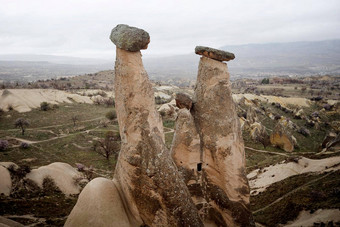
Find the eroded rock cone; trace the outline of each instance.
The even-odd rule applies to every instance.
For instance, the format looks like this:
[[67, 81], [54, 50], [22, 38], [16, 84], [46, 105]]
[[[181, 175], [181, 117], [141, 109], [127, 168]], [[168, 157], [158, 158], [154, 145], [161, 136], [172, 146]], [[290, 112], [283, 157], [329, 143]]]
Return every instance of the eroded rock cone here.
[[[182, 174], [183, 175], [197, 207], [205, 224], [214, 224], [218, 226], [255, 226], [251, 215], [249, 204], [249, 189], [248, 182], [245, 171], [245, 159], [244, 146], [239, 121], [236, 112], [235, 105], [232, 98], [229, 79], [229, 75], [226, 64], [203, 56], [200, 60], [199, 68], [195, 92], [195, 104], [192, 111], [193, 116], [189, 116], [190, 112], [179, 112], [176, 124], [176, 133], [173, 142], [172, 155]], [[197, 138], [199, 138], [199, 149], [198, 146]], [[180, 124], [184, 124], [184, 126], [177, 126]]]
[[296, 143], [295, 139], [294, 138], [291, 134], [283, 125], [278, 122], [270, 136], [270, 140], [271, 144], [280, 148], [284, 150], [284, 151], [291, 152], [294, 150], [294, 146]]

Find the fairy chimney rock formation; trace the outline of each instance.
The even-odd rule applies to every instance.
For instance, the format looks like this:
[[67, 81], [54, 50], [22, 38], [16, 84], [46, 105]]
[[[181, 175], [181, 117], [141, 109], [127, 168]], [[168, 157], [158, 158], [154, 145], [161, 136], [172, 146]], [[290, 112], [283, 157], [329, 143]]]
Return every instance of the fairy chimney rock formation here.
[[184, 93], [176, 93], [176, 99], [175, 97], [176, 105], [179, 109], [185, 108], [189, 110], [192, 108], [192, 100], [189, 95], [188, 95]]
[[152, 86], [143, 65], [140, 49], [146, 49], [150, 39], [145, 31], [125, 25], [119, 25], [112, 30], [110, 39], [116, 44], [116, 53], [114, 89], [119, 130], [122, 142], [113, 180], [97, 178], [89, 183], [79, 196], [77, 203], [66, 221], [65, 226], [181, 226], [254, 226], [249, 206], [249, 187], [245, 172], [245, 160], [244, 147], [239, 123], [232, 97], [227, 66], [223, 61], [233, 59], [231, 55], [206, 49], [202, 52], [194, 97], [193, 101], [184, 94], [179, 94], [176, 101], [180, 108], [176, 124], [176, 129], [171, 152], [165, 146], [162, 120], [156, 109]]
[[[77, 204], [84, 204], [88, 196], [82, 196], [83, 192], [90, 196], [91, 189], [86, 191], [86, 187], [99, 188], [104, 191], [120, 194], [114, 197], [120, 201], [112, 201], [104, 205], [114, 207], [106, 208], [111, 211], [121, 209], [116, 207], [123, 205], [124, 212], [121, 212], [126, 226], [204, 226], [184, 181], [172, 159], [169, 151], [165, 145], [162, 120], [156, 109], [152, 86], [143, 65], [140, 51], [128, 51], [119, 47], [123, 47], [131, 50], [130, 46], [145, 47], [146, 42], [142, 45], [133, 45], [144, 39], [144, 33], [140, 30], [136, 33], [143, 37], [136, 36], [126, 37], [126, 30], [123, 25], [123, 29], [114, 29], [112, 37], [114, 43], [119, 40], [116, 50], [115, 75], [114, 85], [116, 109], [120, 133], [122, 140], [114, 176], [114, 186], [104, 181], [98, 181], [85, 187], [75, 207], [66, 222], [66, 226], [84, 226], [79, 224], [88, 223], [78, 219], [85, 218], [90, 222], [86, 226], [116, 226], [113, 220], [106, 215], [107, 223], [94, 218], [103, 216], [97, 208], [102, 206], [96, 202], [87, 204], [95, 214], [88, 216], [79, 216], [79, 212], [75, 211]], [[99, 196], [97, 192], [94, 196]], [[71, 222], [69, 219], [77, 221]], [[78, 209], [83, 207], [79, 205]]]
[[[241, 133], [240, 125], [232, 97], [228, 71], [226, 63], [220, 62], [231, 58], [221, 54], [216, 55], [223, 52], [210, 51], [210, 48], [205, 48], [207, 54], [203, 54], [200, 60], [194, 98], [194, 104], [191, 112], [181, 110], [178, 115], [172, 149], [172, 156], [190, 191], [194, 201], [205, 224], [212, 224], [218, 226], [255, 226], [252, 217], [249, 205], [249, 187], [245, 171], [245, 158], [244, 145]], [[199, 46], [195, 52], [205, 53]], [[211, 59], [213, 55], [217, 60]]]
[[129, 51], [134, 52], [138, 51], [142, 49], [147, 49], [148, 45], [150, 41], [150, 37], [148, 33], [145, 31], [141, 29], [135, 27], [131, 27], [127, 25], [122, 24], [118, 24], [115, 28], [112, 29], [110, 37], [111, 40], [118, 48]]
[[196, 54], [205, 56], [205, 57], [213, 59], [219, 61], [226, 61], [233, 60], [235, 57], [236, 56], [232, 53], [221, 50], [216, 49], [208, 47], [202, 46], [196, 46], [195, 51]]

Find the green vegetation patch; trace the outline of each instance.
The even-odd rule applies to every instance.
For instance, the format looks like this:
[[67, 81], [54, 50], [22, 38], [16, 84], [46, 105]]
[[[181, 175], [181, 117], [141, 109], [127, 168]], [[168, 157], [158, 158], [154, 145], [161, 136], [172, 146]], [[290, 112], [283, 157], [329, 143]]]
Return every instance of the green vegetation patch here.
[[169, 133], [166, 133], [165, 136], [165, 144], [168, 149], [172, 148], [171, 147], [172, 142], [174, 134], [173, 132]]
[[175, 121], [171, 120], [165, 120], [164, 119], [163, 124], [164, 127], [174, 129], [175, 123]]

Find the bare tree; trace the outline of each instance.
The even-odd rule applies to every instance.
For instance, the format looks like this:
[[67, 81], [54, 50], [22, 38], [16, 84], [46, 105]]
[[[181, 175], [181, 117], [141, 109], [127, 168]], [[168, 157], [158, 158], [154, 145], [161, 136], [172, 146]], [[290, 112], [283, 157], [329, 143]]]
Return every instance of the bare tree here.
[[76, 122], [79, 121], [79, 117], [77, 115], [73, 115], [71, 118], [71, 119], [73, 122], [73, 126], [75, 127], [76, 126]]
[[[270, 138], [265, 128], [266, 127], [262, 127], [257, 134], [256, 138], [255, 138], [257, 142], [260, 142], [263, 146], [265, 149], [269, 144], [270, 146]], [[258, 130], [257, 128], [256, 130]]]
[[29, 123], [26, 119], [22, 118], [18, 118], [15, 122], [15, 127], [17, 128], [21, 128], [22, 134], [23, 135], [24, 135], [26, 127], [30, 126], [29, 125]]
[[108, 160], [110, 159], [110, 156], [114, 154], [117, 155], [120, 149], [120, 136], [111, 131], [108, 131], [105, 136], [105, 138], [97, 141], [94, 145], [93, 150], [97, 153], [104, 157]]

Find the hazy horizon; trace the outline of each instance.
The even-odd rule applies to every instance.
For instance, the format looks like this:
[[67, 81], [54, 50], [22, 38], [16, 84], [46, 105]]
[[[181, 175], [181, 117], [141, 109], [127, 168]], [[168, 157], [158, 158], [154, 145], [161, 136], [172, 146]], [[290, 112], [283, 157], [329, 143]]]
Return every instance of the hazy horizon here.
[[52, 1], [34, 0], [30, 1], [16, 0], [0, 0], [2, 6], [0, 10], [0, 44], [1, 54], [30, 54], [64, 56], [88, 58], [110, 59], [114, 57], [115, 48], [109, 39], [109, 35], [112, 28], [121, 23], [141, 28], [149, 32], [151, 39], [150, 47], [142, 53], [146, 57], [172, 56], [192, 53], [196, 45], [204, 45], [217, 48], [226, 45], [236, 45], [270, 43], [281, 43], [303, 41], [311, 41], [332, 40], [340, 38], [340, 15], [336, 12], [340, 11], [340, 2], [335, 0], [317, 1], [259, 1], [255, 3], [249, 0], [236, 2], [232, 1], [162, 1], [162, 5], [156, 0], [142, 1], [126, 1], [122, 2], [105, 0], [99, 1], [65, 1]]
[[[29, 56], [44, 57], [52, 57], [69, 58], [80, 59], [89, 60], [100, 61], [110, 63], [115, 56], [115, 52], [111, 57], [104, 58], [87, 56], [72, 56], [56, 54], [46, 54], [28, 53], [24, 53], [6, 54], [0, 53], [0, 61], [5, 61], [4, 57], [5, 57], [9, 56], [14, 57], [18, 56], [19, 59], [24, 56], [31, 57]], [[233, 46], [237, 47], [242, 46], [263, 45], [287, 44], [294, 43], [301, 43], [316, 42], [331, 41], [340, 40], [340, 39], [331, 39], [327, 40], [306, 41], [300, 40], [302, 41], [283, 42], [279, 42], [257, 43], [251, 43], [232, 45], [227, 45], [229, 46]], [[164, 58], [168, 57], [172, 57], [184, 55], [194, 54], [194, 48], [192, 51], [184, 53], [176, 54], [166, 54], [152, 55], [143, 56], [143, 58], [151, 59], [160, 57]], [[18, 60], [14, 58], [10, 58], [8, 61], [29, 61], [31, 60]], [[144, 52], [147, 52], [147, 50], [142, 50], [142, 54], [144, 55]], [[214, 47], [216, 48], [220, 48], [224, 46], [218, 46], [220, 47]], [[48, 58], [47, 60], [43, 60], [44, 61], [48, 61]], [[32, 61], [35, 61], [34, 58]]]

